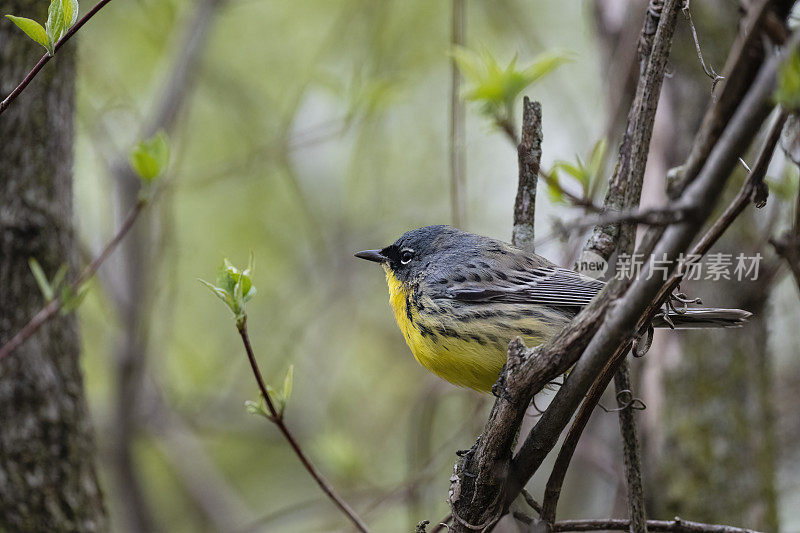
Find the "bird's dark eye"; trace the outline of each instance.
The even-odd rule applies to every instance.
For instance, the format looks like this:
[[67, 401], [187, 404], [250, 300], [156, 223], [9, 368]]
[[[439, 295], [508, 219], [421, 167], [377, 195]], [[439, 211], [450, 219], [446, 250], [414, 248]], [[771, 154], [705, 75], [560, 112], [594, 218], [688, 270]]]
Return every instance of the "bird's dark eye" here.
[[400, 258], [401, 263], [405, 265], [409, 263], [413, 257], [413, 250], [409, 249], [405, 249], [401, 251]]

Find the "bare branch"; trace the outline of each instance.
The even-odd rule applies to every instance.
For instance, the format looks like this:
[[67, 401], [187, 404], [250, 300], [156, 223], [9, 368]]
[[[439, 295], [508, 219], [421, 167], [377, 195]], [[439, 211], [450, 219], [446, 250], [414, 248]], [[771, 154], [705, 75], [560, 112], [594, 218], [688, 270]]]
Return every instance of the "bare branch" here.
[[[0, 115], [4, 112], [13, 101], [28, 85], [49, 60], [53, 57], [47, 51], [22, 81], [0, 104]], [[90, 19], [106, 5], [112, 0], [100, 0], [97, 4], [80, 19], [54, 44], [54, 54], [67, 41]]]
[[[647, 520], [647, 527], [650, 531], [680, 533], [759, 533], [753, 530], [723, 525], [694, 522], [681, 519], [677, 517], [671, 521], [653, 520]], [[607, 530], [629, 531], [631, 521], [623, 519], [602, 519], [600, 520], [569, 520], [557, 522], [552, 527], [552, 532], [573, 532]]]
[[614, 377], [617, 400], [620, 409], [618, 413], [621, 432], [623, 440], [623, 454], [626, 479], [628, 514], [631, 522], [630, 529], [631, 533], [646, 533], [647, 529], [645, 504], [642, 477], [641, 452], [637, 431], [632, 401], [623, 406], [623, 399], [621, 395], [626, 391], [631, 394], [632, 387], [629, 362], [623, 358]]
[[522, 139], [517, 148], [519, 172], [517, 193], [514, 208], [514, 223], [512, 237], [512, 244], [532, 253], [534, 252], [535, 230], [534, 226], [535, 218], [536, 194], [542, 154], [542, 111], [540, 102], [531, 102], [526, 95], [523, 101]]
[[690, 215], [687, 211], [677, 209], [671, 205], [665, 208], [650, 208], [626, 211], [615, 211], [607, 212], [595, 217], [585, 217], [564, 223], [562, 230], [568, 232], [579, 230], [594, 226], [603, 226], [628, 222], [642, 224], [652, 226], [664, 226], [677, 223], [686, 219]]
[[689, 25], [693, 38], [697, 55], [704, 72], [712, 81], [712, 95], [717, 84], [725, 78], [719, 75], [712, 66], [707, 65], [703, 57], [695, 25], [692, 18], [690, 6], [690, 0], [686, 0], [685, 4], [682, 11]]
[[[701, 256], [707, 253], [751, 201], [758, 207], [763, 207], [766, 198], [765, 193], [762, 189], [766, 172], [780, 137], [781, 131], [786, 118], [785, 112], [781, 111], [774, 120], [756, 159], [753, 169], [735, 197], [719, 217], [697, 242], [690, 251], [691, 255]], [[675, 272], [670, 277], [655, 300], [651, 304], [645, 316], [652, 316], [661, 305], [683, 279], [683, 272]], [[652, 240], [653, 234], [649, 234], [643, 240], [643, 244]]]

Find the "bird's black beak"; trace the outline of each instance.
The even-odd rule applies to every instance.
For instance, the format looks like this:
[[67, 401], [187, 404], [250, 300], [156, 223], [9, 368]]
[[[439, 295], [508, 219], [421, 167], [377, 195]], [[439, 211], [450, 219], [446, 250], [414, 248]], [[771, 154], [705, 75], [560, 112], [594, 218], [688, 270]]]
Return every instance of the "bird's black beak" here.
[[354, 254], [355, 257], [378, 263], [383, 263], [388, 261], [387, 257], [381, 254], [380, 250], [364, 250], [366, 251], [361, 251]]

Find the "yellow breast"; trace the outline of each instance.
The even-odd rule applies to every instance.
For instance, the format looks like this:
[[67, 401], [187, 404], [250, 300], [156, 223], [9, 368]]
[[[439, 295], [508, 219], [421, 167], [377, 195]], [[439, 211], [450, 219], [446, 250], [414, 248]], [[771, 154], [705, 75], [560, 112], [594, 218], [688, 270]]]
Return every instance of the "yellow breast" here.
[[[448, 313], [420, 312], [413, 300], [412, 290], [395, 277], [389, 268], [385, 267], [389, 290], [389, 299], [397, 323], [408, 345], [417, 361], [430, 371], [454, 384], [484, 392], [490, 392], [506, 359], [508, 342], [518, 335], [530, 346], [541, 343], [544, 335], [548, 336], [556, 331], [541, 327], [541, 323], [532, 323], [533, 319], [508, 321], [502, 324], [488, 320], [458, 321]], [[422, 297], [418, 302], [427, 308], [437, 306], [431, 299]]]

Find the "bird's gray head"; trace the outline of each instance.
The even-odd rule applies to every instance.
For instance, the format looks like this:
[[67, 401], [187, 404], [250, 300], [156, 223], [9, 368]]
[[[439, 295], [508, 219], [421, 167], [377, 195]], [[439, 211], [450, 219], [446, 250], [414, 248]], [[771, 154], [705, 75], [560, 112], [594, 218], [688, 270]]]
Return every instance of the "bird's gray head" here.
[[379, 250], [368, 250], [356, 253], [356, 257], [380, 263], [393, 273], [398, 280], [405, 282], [412, 280], [422, 271], [456, 266], [471, 258], [480, 257], [487, 246], [498, 243], [490, 239], [458, 230], [446, 225], [436, 225], [424, 227], [407, 232], [393, 243]]

